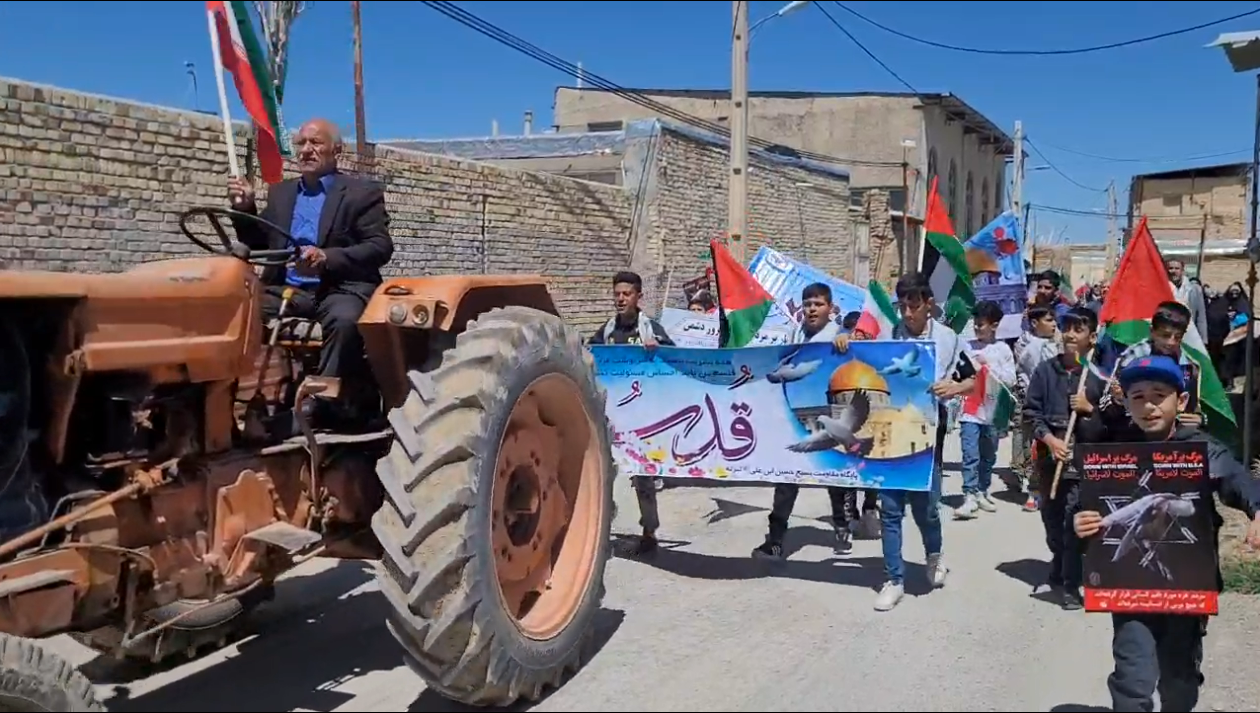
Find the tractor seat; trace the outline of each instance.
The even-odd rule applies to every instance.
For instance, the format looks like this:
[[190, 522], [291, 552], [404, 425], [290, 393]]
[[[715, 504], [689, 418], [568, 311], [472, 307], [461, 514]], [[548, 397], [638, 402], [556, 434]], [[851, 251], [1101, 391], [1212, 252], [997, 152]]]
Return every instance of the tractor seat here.
[[[280, 328], [277, 337], [277, 342], [317, 343], [322, 341], [322, 329], [319, 321], [294, 317], [287, 317], [279, 320]], [[267, 326], [268, 335], [275, 328], [276, 320], [271, 320]]]

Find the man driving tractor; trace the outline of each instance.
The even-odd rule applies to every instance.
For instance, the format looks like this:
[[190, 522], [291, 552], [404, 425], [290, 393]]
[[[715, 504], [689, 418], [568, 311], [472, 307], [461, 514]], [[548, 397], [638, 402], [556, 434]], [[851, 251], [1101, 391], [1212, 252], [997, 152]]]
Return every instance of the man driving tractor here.
[[[293, 141], [301, 176], [270, 186], [266, 207], [259, 213], [251, 183], [239, 177], [229, 178], [229, 198], [233, 210], [256, 215], [289, 232], [296, 245], [289, 245], [287, 236], [256, 221], [233, 221], [238, 241], [255, 250], [295, 248], [296, 259], [287, 265], [266, 267], [261, 277], [266, 286], [262, 304], [263, 316], [268, 323], [282, 316], [318, 321], [322, 343], [318, 375], [340, 378], [366, 373], [363, 342], [356, 325], [376, 287], [382, 283], [381, 268], [389, 262], [394, 251], [382, 186], [372, 181], [338, 172], [338, 161], [344, 146], [339, 130], [326, 119], [313, 119], [303, 124]], [[351, 420], [367, 415], [362, 410], [372, 408], [356, 401], [356, 390], [343, 388], [338, 401], [312, 400], [303, 405], [315, 411], [306, 415], [322, 426], [332, 419]], [[285, 306], [284, 293], [291, 294]]]

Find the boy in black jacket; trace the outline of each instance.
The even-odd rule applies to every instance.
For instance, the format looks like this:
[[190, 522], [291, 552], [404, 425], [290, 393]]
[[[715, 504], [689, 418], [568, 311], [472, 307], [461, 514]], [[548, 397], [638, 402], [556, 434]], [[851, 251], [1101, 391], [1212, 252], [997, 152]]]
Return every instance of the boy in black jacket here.
[[[1201, 668], [1207, 617], [1170, 614], [1112, 614], [1114, 670], [1108, 679], [1113, 711], [1154, 711], [1153, 696], [1158, 691], [1163, 711], [1191, 712], [1197, 703], [1203, 679]], [[1260, 547], [1260, 486], [1222, 444], [1194, 427], [1180, 424], [1177, 417], [1187, 401], [1183, 370], [1175, 359], [1161, 354], [1136, 359], [1120, 371], [1119, 381], [1138, 438], [1153, 441], [1207, 441], [1209, 478], [1201, 502], [1211, 503], [1214, 528], [1217, 539], [1223, 521], [1214, 506], [1213, 493], [1228, 506], [1244, 512], [1253, 520], [1246, 537], [1249, 546]], [[1099, 534], [1103, 517], [1096, 511], [1082, 511], [1074, 517], [1074, 531], [1082, 540]], [[1222, 588], [1218, 564], [1217, 577], [1218, 589]]]
[[[1077, 413], [1076, 427], [1072, 437], [1075, 442], [1086, 443], [1102, 441], [1106, 437], [1108, 422], [1124, 413], [1119, 406], [1104, 411], [1096, 406], [1107, 389], [1105, 381], [1082, 364], [1096, 343], [1097, 317], [1090, 309], [1078, 307], [1069, 310], [1060, 320], [1062, 351], [1058, 357], [1044, 361], [1033, 372], [1025, 395], [1024, 416], [1032, 425], [1033, 446], [1036, 454], [1033, 460], [1041, 493], [1041, 514], [1051, 561], [1047, 583], [1059, 596], [1063, 609], [1077, 610], [1083, 607], [1081, 591], [1083, 571], [1082, 551], [1072, 526], [1072, 518], [1079, 508], [1079, 473], [1077, 464], [1070, 462], [1071, 454], [1065, 437], [1072, 411]], [[1065, 463], [1055, 497], [1050, 496], [1058, 462]], [[1083, 399], [1076, 396], [1081, 377], [1088, 379]]]

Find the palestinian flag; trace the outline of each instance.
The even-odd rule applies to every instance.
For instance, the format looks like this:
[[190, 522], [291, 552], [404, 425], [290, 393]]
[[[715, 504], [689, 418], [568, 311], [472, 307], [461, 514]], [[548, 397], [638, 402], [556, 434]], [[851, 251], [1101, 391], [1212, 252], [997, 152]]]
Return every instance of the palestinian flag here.
[[864, 337], [870, 340], [888, 339], [894, 326], [899, 322], [899, 316], [891, 298], [879, 282], [871, 280], [868, 285], [866, 298], [860, 318], [854, 328], [854, 332], [861, 332]]
[[214, 69], [220, 78], [224, 69], [231, 72], [240, 100], [256, 126], [256, 148], [262, 177], [269, 185], [283, 181], [283, 154], [281, 148], [282, 133], [277, 102], [265, 55], [254, 31], [252, 19], [244, 2], [236, 1], [207, 0], [206, 7], [215, 29], [210, 41], [218, 43], [221, 66]]
[[719, 347], [724, 348], [741, 348], [751, 343], [774, 307], [775, 301], [767, 291], [730, 253], [722, 243], [715, 239], [711, 243], [711, 252], [714, 268], [714, 278], [718, 294], [720, 327]]
[[[1101, 310], [1100, 319], [1108, 335], [1121, 344], [1129, 346], [1149, 338], [1151, 318], [1160, 303], [1175, 300], [1173, 289], [1167, 277], [1163, 259], [1143, 217], [1122, 257]], [[1207, 431], [1227, 444], [1237, 441], [1237, 424], [1225, 389], [1209, 358], [1203, 338], [1192, 321], [1182, 343], [1184, 354], [1200, 368], [1200, 403]]]
[[961, 332], [970, 318], [970, 312], [975, 302], [970, 272], [966, 262], [964, 247], [955, 234], [950, 218], [937, 189], [938, 179], [933, 178], [929, 194], [925, 226], [925, 235], [922, 253], [921, 271], [928, 277], [936, 303], [942, 311], [945, 322], [956, 332]]

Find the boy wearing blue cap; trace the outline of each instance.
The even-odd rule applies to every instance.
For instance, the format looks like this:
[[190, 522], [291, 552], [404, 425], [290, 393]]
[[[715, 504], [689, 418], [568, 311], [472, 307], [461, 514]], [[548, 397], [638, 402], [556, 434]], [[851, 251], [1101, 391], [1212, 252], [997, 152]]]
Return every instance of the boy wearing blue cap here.
[[[1192, 711], [1197, 703], [1203, 679], [1201, 666], [1207, 617], [1170, 614], [1112, 614], [1114, 669], [1108, 679], [1113, 711], [1154, 711], [1153, 696], [1158, 691], [1163, 711]], [[1188, 401], [1183, 369], [1174, 357], [1157, 354], [1134, 359], [1121, 369], [1118, 379], [1138, 439], [1152, 441], [1206, 441], [1208, 446], [1208, 487], [1226, 505], [1244, 512], [1252, 519], [1246, 541], [1253, 547], [1260, 547], [1260, 486], [1223, 445], [1194, 426], [1179, 422], [1178, 416]], [[1074, 530], [1081, 540], [1098, 535], [1103, 517], [1097, 511], [1082, 511], [1074, 517]], [[1211, 503], [1213, 524], [1218, 533], [1223, 522], [1210, 496], [1201, 501]], [[1222, 585], [1218, 568], [1218, 590]]]

